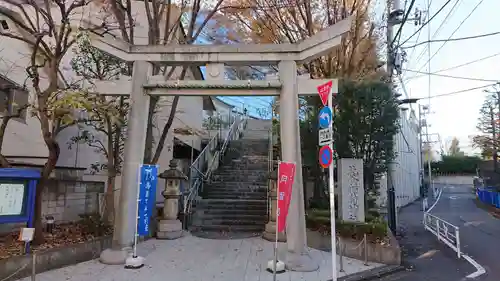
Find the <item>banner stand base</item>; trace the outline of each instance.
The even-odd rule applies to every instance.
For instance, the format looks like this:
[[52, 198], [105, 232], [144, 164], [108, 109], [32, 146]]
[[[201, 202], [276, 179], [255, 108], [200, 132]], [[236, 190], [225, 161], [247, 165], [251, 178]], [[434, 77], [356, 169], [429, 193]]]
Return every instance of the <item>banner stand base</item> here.
[[[280, 261], [277, 261], [276, 266], [276, 274], [280, 274], [285, 272], [285, 266], [284, 262]], [[274, 273], [274, 260], [269, 260], [267, 264], [267, 268], [266, 270], [270, 273]]]
[[126, 260], [125, 264], [125, 268], [128, 269], [139, 269], [143, 267], [144, 265], [144, 258], [139, 256], [129, 256]]

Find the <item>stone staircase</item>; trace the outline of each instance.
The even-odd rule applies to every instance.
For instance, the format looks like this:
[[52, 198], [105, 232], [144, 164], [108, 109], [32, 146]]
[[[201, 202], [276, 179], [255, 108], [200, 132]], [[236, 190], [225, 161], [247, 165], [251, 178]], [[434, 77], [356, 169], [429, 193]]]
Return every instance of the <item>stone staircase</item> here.
[[264, 229], [267, 219], [268, 147], [269, 145], [268, 134], [265, 130], [268, 121], [260, 120], [248, 120], [247, 127], [241, 139], [231, 142], [228, 147], [224, 158], [220, 164], [218, 169], [214, 172], [210, 182], [205, 184], [201, 195], [202, 199], [196, 203], [192, 224], [190, 230], [194, 235], [211, 238], [220, 238], [222, 233], [225, 238], [259, 235]]

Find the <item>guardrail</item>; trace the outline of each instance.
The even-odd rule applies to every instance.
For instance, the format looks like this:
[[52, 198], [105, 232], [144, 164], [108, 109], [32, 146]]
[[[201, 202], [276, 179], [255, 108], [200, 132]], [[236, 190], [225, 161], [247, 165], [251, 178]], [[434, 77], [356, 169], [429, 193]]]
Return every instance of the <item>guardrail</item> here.
[[459, 227], [456, 226], [436, 216], [430, 214], [424, 211], [424, 225], [425, 229], [437, 236], [438, 240], [444, 243], [454, 250], [457, 254], [458, 258], [461, 258], [460, 240], [460, 236]]
[[[441, 197], [443, 191], [442, 189], [435, 195], [436, 200], [431, 207], [426, 210], [427, 198], [425, 198], [424, 207], [424, 215], [423, 220], [424, 228], [434, 234], [438, 239], [438, 241], [441, 241], [447, 245], [457, 253], [458, 258], [462, 257], [461, 256], [460, 241], [460, 234], [459, 227], [456, 226], [434, 215], [430, 214], [430, 212], [436, 205]], [[436, 191], [433, 192], [436, 194]]]
[[476, 188], [476, 195], [477, 197], [482, 203], [487, 204], [493, 206], [497, 208], [500, 208], [500, 193], [491, 189], [492, 188]]

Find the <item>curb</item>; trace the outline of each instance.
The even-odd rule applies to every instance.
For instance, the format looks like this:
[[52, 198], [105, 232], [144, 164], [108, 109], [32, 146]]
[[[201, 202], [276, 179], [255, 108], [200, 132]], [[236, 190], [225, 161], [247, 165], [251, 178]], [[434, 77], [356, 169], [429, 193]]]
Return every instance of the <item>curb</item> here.
[[482, 202], [481, 202], [477, 197], [473, 199], [474, 202], [477, 207], [487, 212], [494, 217], [498, 219], [500, 219], [500, 210], [497, 208], [493, 206], [488, 205]]
[[[338, 281], [366, 281], [371, 280], [389, 275], [405, 270], [405, 267], [400, 265], [385, 265], [387, 266], [383, 266], [376, 268], [368, 270], [337, 278]], [[332, 281], [332, 279], [327, 280]]]

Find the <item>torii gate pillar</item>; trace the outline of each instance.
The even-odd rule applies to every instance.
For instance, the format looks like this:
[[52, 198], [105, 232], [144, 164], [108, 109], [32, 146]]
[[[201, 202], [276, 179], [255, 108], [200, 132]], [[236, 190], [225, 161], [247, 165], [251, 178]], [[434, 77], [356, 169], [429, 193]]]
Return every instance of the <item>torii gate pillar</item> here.
[[281, 145], [281, 153], [283, 161], [296, 163], [296, 172], [294, 184], [292, 190], [292, 194], [287, 221], [286, 234], [287, 232], [287, 243], [288, 251], [293, 254], [287, 256], [286, 267], [292, 270], [307, 271], [313, 271], [318, 269], [319, 265], [314, 262], [309, 256], [307, 252], [307, 243], [305, 217], [304, 194], [302, 170], [299, 119], [297, 107], [299, 103], [298, 97], [297, 68], [295, 61], [281, 61], [279, 64], [279, 75], [282, 86], [279, 100], [280, 102], [280, 123]]
[[[341, 42], [341, 35], [349, 31], [352, 19], [348, 18], [332, 26], [297, 44], [270, 44], [226, 45], [222, 46], [212, 45], [192, 45], [188, 47], [182, 45], [150, 46], [132, 46], [112, 40], [101, 38], [93, 38], [92, 44], [103, 51], [127, 61], [134, 61], [134, 70], [131, 85], [125, 95], [131, 92], [131, 109], [129, 115], [128, 137], [125, 147], [123, 182], [120, 193], [119, 214], [115, 227], [115, 248], [104, 251], [101, 255], [101, 262], [115, 264], [124, 261], [126, 247], [132, 244], [136, 216], [133, 212], [136, 201], [137, 187], [136, 177], [138, 166], [143, 160], [143, 155], [147, 122], [147, 111], [150, 95], [280, 95], [280, 124], [282, 140], [282, 161], [295, 162], [297, 166], [287, 224], [287, 251], [286, 265], [289, 270], [300, 271], [315, 271], [320, 266], [309, 257], [307, 247], [302, 170], [298, 108], [298, 94], [307, 95], [316, 94], [314, 87], [325, 82], [319, 79], [316, 86], [314, 80], [300, 81], [297, 77], [297, 63], [305, 63], [329, 52]], [[161, 83], [147, 78], [148, 62], [159, 63], [172, 66], [197, 66], [209, 64], [229, 65], [253, 65], [262, 64], [279, 66], [279, 81], [230, 81], [224, 80], [220, 72], [215, 70], [213, 74], [219, 78], [211, 81], [168, 81]], [[98, 90], [101, 94], [107, 94]], [[164, 91], [154, 91], [159, 89]]]

